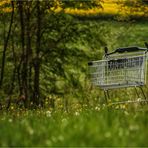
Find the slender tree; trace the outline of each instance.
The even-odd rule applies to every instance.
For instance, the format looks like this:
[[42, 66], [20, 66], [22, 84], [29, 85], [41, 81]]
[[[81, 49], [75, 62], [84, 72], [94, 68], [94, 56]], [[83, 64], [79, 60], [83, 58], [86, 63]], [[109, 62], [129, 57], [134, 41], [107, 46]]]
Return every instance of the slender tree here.
[[14, 17], [14, 2], [12, 1], [11, 3], [12, 9], [10, 23], [9, 28], [6, 39], [5, 39], [4, 43], [4, 47], [2, 57], [1, 68], [0, 83], [0, 87], [2, 87], [4, 74], [5, 70], [5, 66], [6, 54], [7, 49], [10, 36], [12, 28], [13, 21]]
[[33, 62], [34, 66], [34, 86], [33, 99], [34, 103], [38, 104], [39, 103], [40, 93], [40, 61], [41, 63], [39, 55], [41, 50], [41, 21], [42, 19], [41, 14], [40, 1], [37, 1], [36, 4], [37, 18], [36, 16], [37, 24], [36, 40], [36, 48], [35, 53], [34, 64]]

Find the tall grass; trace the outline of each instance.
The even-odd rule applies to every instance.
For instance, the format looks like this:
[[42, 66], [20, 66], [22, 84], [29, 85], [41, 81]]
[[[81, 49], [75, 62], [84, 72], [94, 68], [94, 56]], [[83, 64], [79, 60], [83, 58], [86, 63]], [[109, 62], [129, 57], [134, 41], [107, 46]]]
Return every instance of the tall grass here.
[[95, 108], [97, 109], [88, 108], [84, 110], [80, 111], [65, 113], [67, 112], [52, 112], [48, 110], [43, 110], [30, 111], [28, 110], [11, 112], [7, 113], [3, 112], [0, 116], [1, 117], [0, 122], [1, 131], [0, 134], [0, 146], [55, 146], [57, 147], [62, 146], [66, 147], [67, 146], [124, 146], [148, 146], [148, 142], [147, 139], [148, 133], [146, 129], [148, 128], [148, 118], [147, 113], [143, 111], [139, 112], [122, 110], [108, 109], [106, 107], [102, 109]]

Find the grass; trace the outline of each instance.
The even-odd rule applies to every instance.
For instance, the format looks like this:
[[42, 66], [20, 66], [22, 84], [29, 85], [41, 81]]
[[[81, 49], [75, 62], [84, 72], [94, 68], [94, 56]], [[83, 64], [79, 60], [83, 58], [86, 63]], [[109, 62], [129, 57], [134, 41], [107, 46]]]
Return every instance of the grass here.
[[0, 136], [0, 146], [57, 146], [55, 147], [64, 146], [77, 146], [138, 146], [148, 146], [148, 142], [147, 139], [148, 133], [146, 129], [148, 128], [148, 119], [147, 112], [143, 111], [139, 112], [122, 110], [109, 109], [105, 108], [101, 109], [96, 108], [94, 109], [90, 108], [86, 108], [85, 110], [73, 112], [65, 113], [67, 112], [58, 112], [40, 109], [36, 110], [17, 110], [9, 112], [5, 112], [1, 113], [0, 125], [1, 129]]

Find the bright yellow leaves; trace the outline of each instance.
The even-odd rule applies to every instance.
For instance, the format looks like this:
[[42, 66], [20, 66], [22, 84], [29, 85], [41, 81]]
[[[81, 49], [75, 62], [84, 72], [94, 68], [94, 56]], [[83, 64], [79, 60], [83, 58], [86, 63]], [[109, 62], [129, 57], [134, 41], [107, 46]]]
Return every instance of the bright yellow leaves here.
[[9, 13], [13, 10], [9, 7], [5, 7], [7, 8], [2, 8], [1, 11], [7, 13]]
[[65, 13], [77, 15], [95, 15], [102, 12], [101, 11], [101, 10], [97, 8], [89, 9], [87, 10], [83, 9], [79, 9], [75, 8], [75, 9], [68, 8], [64, 10], [65, 12]]
[[[66, 8], [64, 9], [60, 0], [55, 0], [53, 1], [53, 5], [50, 9], [50, 10], [56, 12], [54, 13], [59, 13], [64, 10], [65, 13], [70, 14], [83, 16], [85, 15], [89, 16], [90, 15], [100, 15], [98, 14], [107, 15], [120, 15], [124, 17], [133, 16], [141, 16], [139, 17], [146, 16], [147, 18], [148, 14], [148, 6], [143, 4], [141, 5], [138, 3], [136, 3], [136, 0], [130, 1], [130, 5], [129, 2], [125, 6], [124, 4], [125, 0], [117, 0], [119, 1], [113, 0], [104, 0], [104, 2], [101, 2], [102, 8], [100, 7], [96, 7], [85, 9], [83, 9], [83, 7], [84, 3], [80, 3], [80, 7], [78, 8], [70, 8], [72, 7]], [[1, 0], [0, 3], [0, 12], [3, 13], [8, 13], [12, 11], [11, 4], [11, 0]]]
[[58, 13], [62, 11], [63, 10], [60, 0], [54, 0], [53, 7], [50, 8], [50, 10], [55, 11], [53, 12]]
[[0, 3], [0, 13], [8, 13], [12, 11], [12, 9], [10, 5], [11, 4], [11, 0], [1, 0]]
[[119, 7], [120, 6], [116, 4], [118, 3], [112, 2], [113, 3], [109, 2], [111, 3], [107, 2], [104, 2], [104, 4], [102, 4], [104, 9], [103, 10], [104, 13], [110, 14], [114, 14], [118, 13]]
[[4, 4], [8, 4], [12, 1], [8, 0], [1, 0], [0, 3], [0, 7], [6, 5]]
[[[80, 16], [89, 15], [96, 15], [101, 14], [106, 15], [104, 14], [115, 15], [120, 15], [124, 17], [131, 16], [140, 16], [140, 17], [144, 16], [148, 16], [148, 6], [146, 5], [145, 5], [136, 4], [136, 1], [133, 2], [135, 3], [131, 3], [131, 5], [127, 6], [129, 5], [124, 5], [125, 0], [120, 0], [120, 2], [115, 0], [104, 0], [104, 3], [101, 3], [103, 8], [103, 9], [99, 7], [97, 9], [96, 7], [94, 8], [85, 10], [85, 9], [70, 8], [66, 8], [65, 11], [65, 13], [76, 15], [82, 15]], [[136, 6], [138, 5], [138, 7]]]

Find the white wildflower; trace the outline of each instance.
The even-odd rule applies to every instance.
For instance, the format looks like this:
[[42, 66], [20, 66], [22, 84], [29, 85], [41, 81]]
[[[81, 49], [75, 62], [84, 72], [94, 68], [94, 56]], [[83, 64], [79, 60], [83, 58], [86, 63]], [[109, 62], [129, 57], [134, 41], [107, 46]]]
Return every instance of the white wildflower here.
[[95, 110], [100, 111], [100, 107], [96, 106], [95, 109]]
[[8, 121], [11, 122], [12, 122], [12, 121], [11, 117]]
[[46, 111], [46, 115], [47, 117], [51, 117], [51, 111]]
[[78, 116], [81, 114], [79, 112], [75, 112], [75, 115]]

